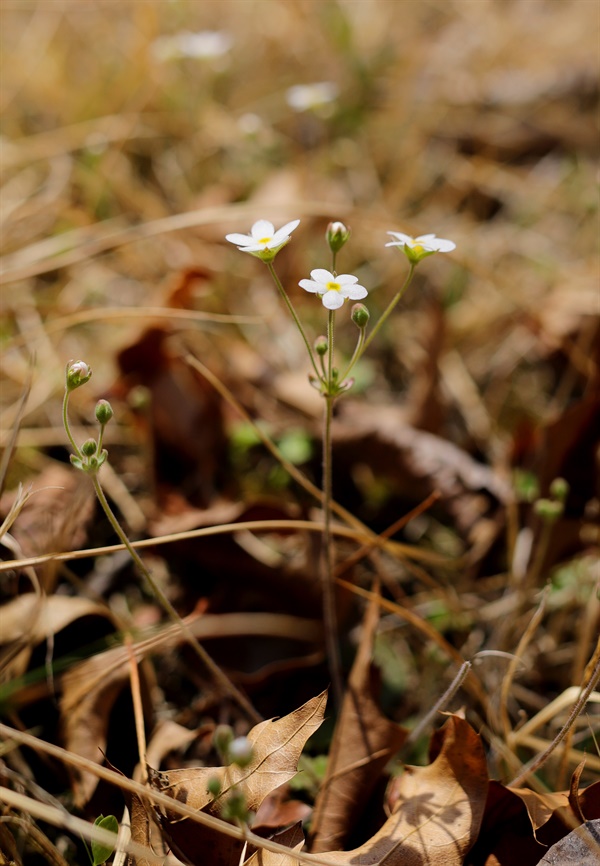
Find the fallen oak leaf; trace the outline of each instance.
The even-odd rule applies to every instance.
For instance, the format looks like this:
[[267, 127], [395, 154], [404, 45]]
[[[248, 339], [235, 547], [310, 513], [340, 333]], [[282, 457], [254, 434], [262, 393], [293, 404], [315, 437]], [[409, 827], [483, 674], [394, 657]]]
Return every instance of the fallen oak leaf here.
[[440, 866], [463, 866], [465, 857], [478, 835], [485, 805], [488, 782], [485, 754], [480, 738], [466, 721], [452, 714], [436, 737], [440, 750], [433, 763], [426, 767], [408, 768], [395, 785], [396, 806], [392, 814], [376, 834], [362, 846], [351, 851], [327, 853], [327, 860], [337, 864], [360, 864], [364, 866]]
[[[279, 719], [264, 721], [255, 726], [247, 735], [253, 754], [250, 764], [243, 768], [234, 764], [228, 767], [183, 769], [159, 772], [149, 767], [148, 772], [151, 787], [193, 808], [218, 817], [223, 804], [234, 787], [245, 796], [246, 808], [255, 812], [270, 792], [296, 775], [299, 757], [307, 740], [318, 728], [322, 722], [328, 693], [323, 692], [293, 712]], [[241, 840], [224, 836], [212, 828], [183, 819], [170, 810], [160, 809], [157, 813], [158, 820], [176, 856], [193, 866], [209, 863], [213, 866], [230, 866], [238, 863], [242, 849]], [[221, 784], [221, 794], [215, 798], [208, 790], [208, 782], [217, 778]]]

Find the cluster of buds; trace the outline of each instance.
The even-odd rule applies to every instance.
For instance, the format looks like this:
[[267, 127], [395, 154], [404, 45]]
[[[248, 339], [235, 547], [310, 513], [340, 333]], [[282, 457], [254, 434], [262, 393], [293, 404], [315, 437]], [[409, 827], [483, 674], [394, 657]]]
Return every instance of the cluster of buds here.
[[[114, 413], [108, 400], [102, 399], [97, 402], [95, 409], [95, 416], [100, 428], [99, 439], [88, 438], [79, 449], [71, 439], [77, 454], [70, 454], [70, 461], [75, 467], [89, 474], [96, 474], [108, 457], [108, 451], [102, 447], [102, 441], [105, 428], [112, 418]], [[65, 379], [65, 405], [64, 422], [70, 437], [66, 412], [66, 402], [71, 392], [88, 382], [92, 375], [92, 370], [86, 362], [80, 361], [70, 361], [67, 365]]]
[[553, 523], [563, 514], [566, 500], [569, 492], [569, 484], [564, 478], [555, 478], [550, 486], [550, 498], [538, 498], [534, 504], [534, 511], [542, 520], [548, 523]]

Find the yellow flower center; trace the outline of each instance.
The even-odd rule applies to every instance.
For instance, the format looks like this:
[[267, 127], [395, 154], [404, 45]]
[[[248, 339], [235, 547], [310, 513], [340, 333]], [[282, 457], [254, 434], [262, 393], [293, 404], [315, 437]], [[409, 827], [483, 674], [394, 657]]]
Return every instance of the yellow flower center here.
[[424, 252], [424, 248], [421, 244], [417, 243], [411, 245], [411, 249], [416, 253], [419, 254], [423, 252]]
[[259, 239], [258, 243], [265, 243], [265, 244], [271, 241], [272, 237], [268, 236], [260, 239]]
[[336, 282], [327, 282], [326, 287], [327, 291], [340, 291], [340, 284]]

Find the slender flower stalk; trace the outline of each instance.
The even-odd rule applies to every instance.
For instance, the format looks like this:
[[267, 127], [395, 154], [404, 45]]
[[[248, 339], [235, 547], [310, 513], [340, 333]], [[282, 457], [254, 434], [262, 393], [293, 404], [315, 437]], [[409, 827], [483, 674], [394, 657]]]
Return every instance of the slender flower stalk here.
[[267, 261], [266, 264], [270, 274], [286, 305], [296, 325], [305, 344], [313, 368], [318, 378], [320, 379], [319, 371], [315, 360], [313, 352], [303, 327], [290, 299], [277, 274], [271, 261]]
[[352, 387], [353, 380], [347, 377], [389, 317], [412, 281], [416, 265], [424, 258], [437, 252], [448, 252], [456, 247], [452, 241], [437, 238], [432, 233], [415, 238], [396, 232], [387, 233], [394, 239], [386, 245], [402, 248], [409, 262], [409, 271], [402, 287], [390, 302], [368, 338], [366, 332], [370, 311], [362, 304], [355, 304], [352, 309], [352, 320], [359, 330], [356, 348], [342, 377], [334, 365], [334, 341], [335, 311], [340, 310], [348, 299], [360, 301], [367, 296], [367, 289], [358, 283], [358, 278], [350, 274], [337, 274], [336, 267], [338, 254], [350, 237], [350, 230], [340, 221], [329, 223], [325, 237], [331, 253], [331, 271], [321, 268], [311, 270], [310, 279], [299, 280], [300, 287], [317, 296], [328, 311], [327, 337], [319, 337], [312, 348], [290, 299], [273, 267], [273, 260], [281, 248], [288, 243], [299, 221], [290, 222], [277, 232], [271, 222], [261, 220], [254, 224], [249, 235], [231, 234], [226, 236], [227, 240], [237, 245], [240, 250], [253, 254], [264, 262], [297, 327], [306, 347], [316, 378], [309, 376], [310, 380], [324, 398], [322, 467], [323, 539], [321, 558], [323, 609], [327, 655], [336, 707], [340, 709], [343, 696], [343, 690], [334, 587], [334, 551], [331, 529], [332, 507], [332, 418], [336, 399]]
[[339, 712], [342, 704], [343, 694], [342, 674], [338, 638], [338, 627], [334, 588], [334, 568], [333, 545], [331, 533], [332, 473], [332, 441], [331, 432], [334, 405], [336, 397], [335, 393], [331, 393], [334, 383], [333, 361], [335, 313], [330, 309], [328, 316], [328, 326], [327, 330], [328, 352], [327, 381], [330, 387], [330, 393], [324, 393], [325, 405], [323, 429], [322, 459], [323, 475], [323, 517], [324, 523], [322, 553], [322, 570], [323, 613], [328, 661], [332, 682], [334, 703]]
[[[112, 416], [112, 410], [107, 401], [100, 401], [96, 408], [96, 415], [101, 427], [98, 443], [93, 439], [88, 439], [81, 449], [76, 444], [71, 431], [68, 419], [68, 403], [71, 391], [84, 381], [73, 386], [69, 381], [69, 373], [73, 366], [67, 368], [67, 381], [63, 403], [63, 422], [67, 436], [75, 452], [71, 457], [71, 463], [91, 477], [95, 493], [102, 508], [114, 531], [128, 551], [138, 571], [147, 581], [153, 593], [167, 614], [181, 629], [184, 636], [221, 688], [239, 704], [253, 721], [260, 722], [261, 718], [250, 702], [231, 682], [198, 641], [187, 624], [180, 617], [133, 546], [112, 510], [98, 478], [98, 471], [108, 456], [106, 450], [100, 450], [104, 428]], [[85, 381], [91, 376], [91, 372]]]
[[411, 262], [408, 274], [402, 287], [399, 291], [393, 298], [364, 343], [362, 350], [357, 359], [358, 360], [371, 343], [398, 303], [408, 288], [412, 280], [416, 266], [415, 262]]

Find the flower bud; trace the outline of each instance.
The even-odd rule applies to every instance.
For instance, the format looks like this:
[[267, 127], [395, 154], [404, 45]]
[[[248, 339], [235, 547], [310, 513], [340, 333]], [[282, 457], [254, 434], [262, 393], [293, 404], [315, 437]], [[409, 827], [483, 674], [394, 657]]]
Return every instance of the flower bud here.
[[213, 742], [215, 747], [223, 758], [227, 756], [230, 744], [231, 744], [234, 738], [233, 730], [227, 725], [218, 725], [215, 730], [213, 736]]
[[238, 737], [231, 742], [228, 749], [228, 756], [231, 763], [234, 763], [240, 767], [247, 767], [251, 762], [253, 758], [253, 750], [252, 745], [246, 737]]
[[329, 222], [326, 231], [326, 240], [332, 253], [337, 253], [345, 244], [348, 240], [351, 233], [349, 228], [339, 221]]
[[320, 336], [315, 340], [314, 347], [316, 352], [319, 356], [323, 356], [327, 353], [328, 349], [328, 342], [326, 336]]
[[555, 499], [562, 503], [566, 501], [570, 488], [568, 483], [564, 478], [558, 477], [552, 481], [550, 488], [550, 493]]
[[84, 384], [91, 379], [92, 371], [88, 364], [80, 360], [75, 362], [71, 361], [67, 364], [66, 373], [66, 387], [68, 391], [72, 391]]
[[554, 522], [560, 517], [563, 511], [563, 504], [554, 500], [544, 499], [538, 499], [534, 505], [534, 511], [540, 518], [546, 522]]
[[358, 328], [363, 329], [366, 327], [370, 318], [370, 314], [368, 309], [363, 303], [357, 303], [352, 306], [351, 311], [351, 319]]
[[233, 789], [223, 804], [221, 812], [221, 817], [226, 820], [240, 821], [244, 823], [248, 823], [250, 816], [247, 805], [246, 795], [237, 789]]
[[221, 780], [216, 776], [212, 776], [208, 779], [207, 786], [207, 791], [215, 797], [218, 797], [221, 792], [222, 788]]
[[95, 409], [95, 415], [98, 422], [104, 427], [112, 418], [114, 413], [110, 404], [107, 400], [102, 399], [97, 402]]
[[91, 457], [95, 455], [97, 451], [97, 442], [92, 437], [84, 442], [81, 448], [82, 453], [87, 457]]

